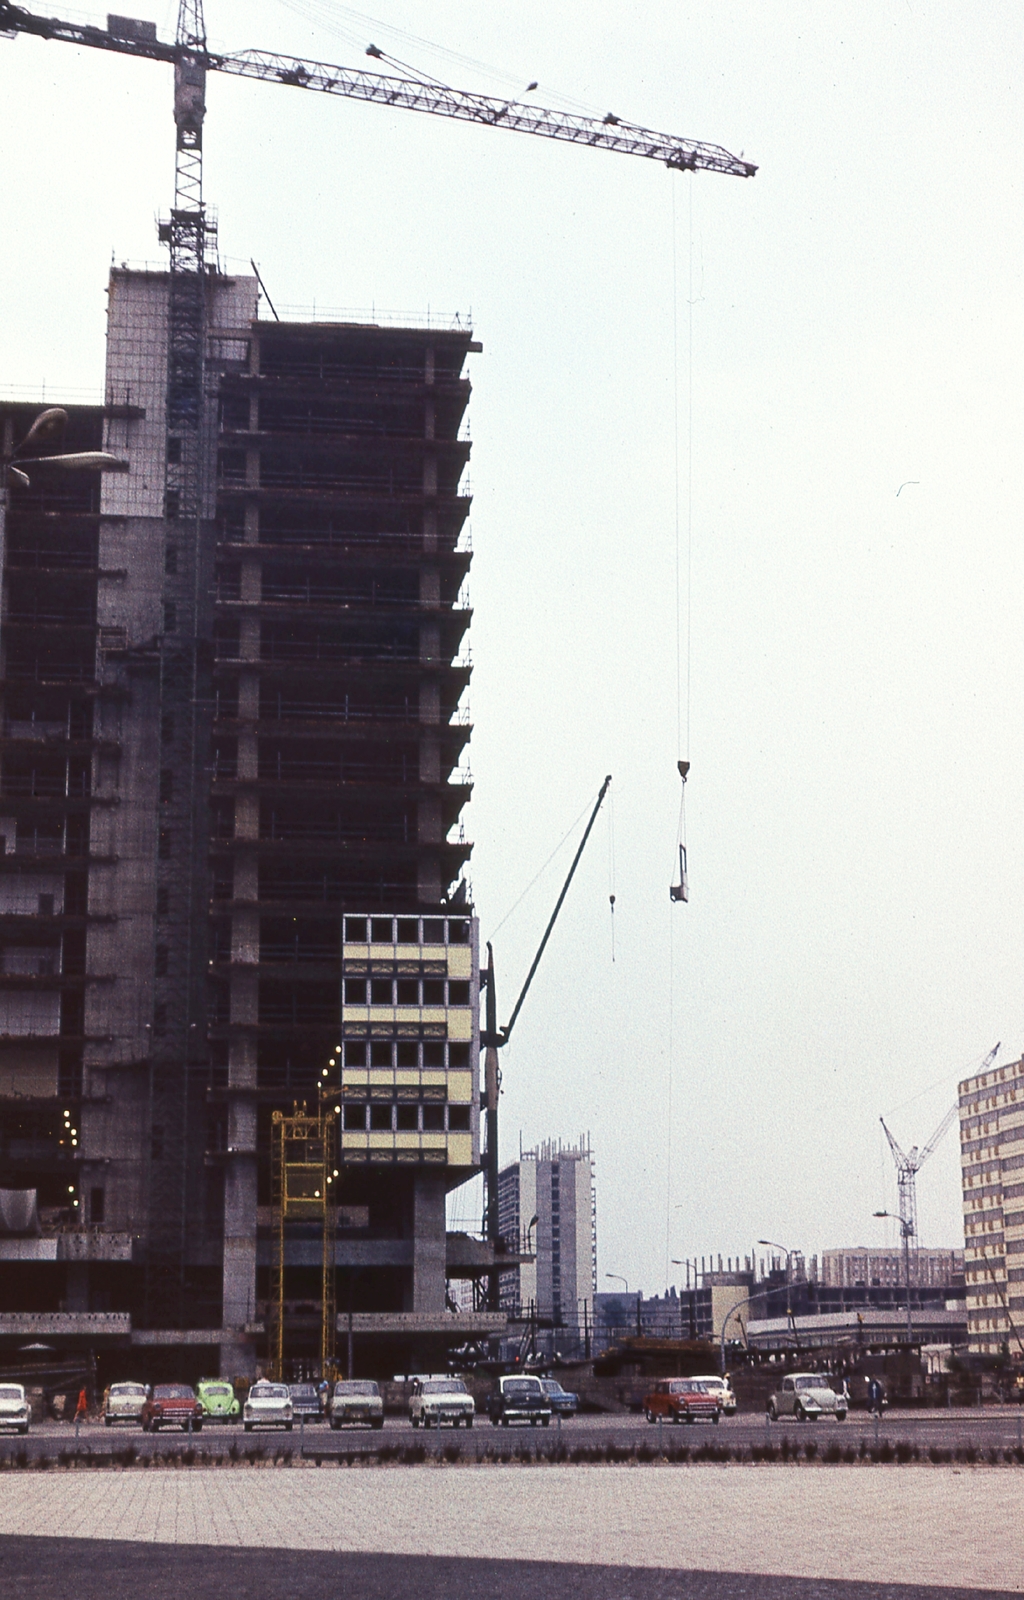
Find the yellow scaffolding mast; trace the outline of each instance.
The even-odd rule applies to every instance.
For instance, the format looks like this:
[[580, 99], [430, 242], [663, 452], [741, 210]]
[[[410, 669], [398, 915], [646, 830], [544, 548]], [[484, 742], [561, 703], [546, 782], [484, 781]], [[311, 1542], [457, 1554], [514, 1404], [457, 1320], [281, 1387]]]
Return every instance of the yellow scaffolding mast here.
[[318, 1221], [323, 1229], [320, 1358], [321, 1377], [331, 1381], [335, 1375], [336, 1313], [335, 1245], [337, 1208], [335, 1201], [337, 1142], [337, 1114], [334, 1106], [322, 1104], [315, 1113], [296, 1103], [290, 1115], [275, 1110], [272, 1117], [272, 1210], [271, 1327], [270, 1354], [274, 1376], [283, 1378], [285, 1330], [285, 1244], [287, 1223], [299, 1221]]

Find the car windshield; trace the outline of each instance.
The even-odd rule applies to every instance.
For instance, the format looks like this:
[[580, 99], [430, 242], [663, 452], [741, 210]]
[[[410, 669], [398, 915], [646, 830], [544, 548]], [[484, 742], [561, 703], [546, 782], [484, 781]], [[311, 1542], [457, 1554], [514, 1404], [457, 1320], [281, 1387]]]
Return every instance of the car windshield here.
[[116, 1396], [121, 1397], [126, 1396], [137, 1397], [145, 1395], [144, 1385], [132, 1383], [119, 1383], [111, 1386], [110, 1391], [111, 1397]]
[[544, 1392], [550, 1395], [556, 1395], [564, 1392], [560, 1384], [557, 1380], [549, 1379], [545, 1379], [540, 1381]]
[[318, 1398], [316, 1387], [311, 1384], [302, 1383], [298, 1384], [289, 1385], [289, 1392], [292, 1397], [309, 1400], [314, 1400]]
[[693, 1380], [680, 1380], [672, 1384], [672, 1392], [679, 1393], [705, 1393], [703, 1383]]
[[223, 1384], [208, 1384], [203, 1386], [205, 1395], [216, 1398], [233, 1396], [233, 1390], [229, 1385]]
[[278, 1384], [262, 1383], [253, 1386], [250, 1392], [250, 1398], [262, 1400], [269, 1399], [290, 1399], [288, 1386]]
[[802, 1390], [829, 1390], [828, 1379], [822, 1375], [808, 1375], [795, 1378], [795, 1388]]
[[535, 1394], [542, 1391], [539, 1380], [533, 1379], [512, 1379], [505, 1382], [503, 1391], [507, 1394]]
[[362, 1396], [377, 1397], [379, 1393], [378, 1385], [374, 1382], [370, 1381], [347, 1380], [335, 1384], [335, 1396]]
[[429, 1394], [453, 1393], [464, 1394], [468, 1392], [464, 1383], [460, 1380], [433, 1380], [425, 1382], [422, 1386], [422, 1393]]
[[194, 1392], [191, 1387], [181, 1384], [158, 1385], [154, 1391], [154, 1399], [194, 1399]]
[[23, 1398], [23, 1392], [19, 1386], [8, 1385], [0, 1386], [0, 1401], [21, 1401]]

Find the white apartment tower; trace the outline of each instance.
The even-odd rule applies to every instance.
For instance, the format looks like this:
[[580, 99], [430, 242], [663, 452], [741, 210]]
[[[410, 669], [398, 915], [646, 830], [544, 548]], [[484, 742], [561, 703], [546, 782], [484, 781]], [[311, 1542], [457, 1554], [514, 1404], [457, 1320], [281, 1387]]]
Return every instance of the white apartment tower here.
[[976, 1354], [996, 1355], [1006, 1347], [1019, 1354], [1024, 1320], [1024, 1059], [1005, 1066], [992, 1068], [959, 1083], [959, 1106], [965, 1237], [965, 1275], [969, 1349]]
[[535, 1259], [501, 1276], [501, 1310], [513, 1314], [534, 1314], [539, 1321], [576, 1328], [582, 1321], [582, 1304], [591, 1300], [596, 1288], [596, 1209], [593, 1162], [589, 1139], [581, 1138], [575, 1147], [547, 1141], [532, 1151], [521, 1152], [518, 1161], [502, 1170], [499, 1176], [499, 1224], [502, 1237]]

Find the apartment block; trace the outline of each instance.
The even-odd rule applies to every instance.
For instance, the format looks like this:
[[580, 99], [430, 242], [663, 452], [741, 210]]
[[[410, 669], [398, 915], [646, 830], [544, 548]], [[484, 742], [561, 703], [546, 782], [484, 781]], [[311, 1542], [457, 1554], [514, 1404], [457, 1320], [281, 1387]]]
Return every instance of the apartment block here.
[[[880, 1251], [867, 1247], [822, 1250], [820, 1283], [827, 1288], [865, 1288], [906, 1287], [903, 1250]], [[950, 1249], [912, 1248], [909, 1253], [911, 1285], [923, 1287], [963, 1287], [964, 1255], [962, 1251]]]
[[1019, 1333], [1024, 1323], [1024, 1060], [968, 1077], [958, 1086], [965, 1239], [965, 1268], [969, 1349], [977, 1354], [994, 1355], [1008, 1349], [1019, 1351]]
[[582, 1323], [584, 1301], [591, 1305], [596, 1287], [596, 1200], [593, 1159], [588, 1139], [569, 1147], [549, 1140], [530, 1152], [521, 1152], [519, 1160], [499, 1172], [499, 1232], [512, 1248], [535, 1257], [501, 1276], [500, 1305], [512, 1316], [531, 1317], [550, 1326], [577, 1329]]
[[[3, 568], [0, 833], [0, 1189], [35, 1195], [19, 1238], [2, 1222], [21, 1202], [0, 1209], [0, 1346], [7, 1315], [47, 1314], [46, 1339], [120, 1352], [145, 1345], [148, 1370], [251, 1372], [265, 1355], [271, 1249], [271, 1117], [329, 1092], [339, 1120], [336, 1253], [338, 1317], [356, 1332], [357, 1360], [389, 1372], [438, 1361], [447, 1345], [504, 1321], [446, 1310], [445, 1193], [480, 1169], [478, 930], [468, 894], [468, 651], [467, 355], [479, 349], [469, 329], [259, 320], [256, 280], [210, 269], [205, 278], [204, 406], [193, 426], [169, 404], [169, 275], [117, 269], [110, 274], [105, 404], [72, 408], [60, 450], [104, 449], [127, 462], [126, 472], [36, 470], [8, 490]], [[298, 1360], [314, 1353], [315, 1249], [296, 1237], [285, 1265], [290, 1353]], [[0, 403], [0, 438], [15, 449], [40, 407]]]

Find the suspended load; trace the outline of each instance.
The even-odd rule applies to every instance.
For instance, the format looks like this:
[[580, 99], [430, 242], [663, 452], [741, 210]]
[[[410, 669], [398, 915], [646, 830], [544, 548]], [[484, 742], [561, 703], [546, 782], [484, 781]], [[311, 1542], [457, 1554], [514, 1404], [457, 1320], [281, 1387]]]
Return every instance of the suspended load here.
[[684, 840], [685, 820], [685, 787], [690, 766], [688, 761], [678, 760], [677, 767], [682, 783], [678, 840], [679, 864], [679, 881], [671, 885], [669, 890], [670, 898], [673, 903], [688, 902], [687, 851]]

